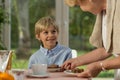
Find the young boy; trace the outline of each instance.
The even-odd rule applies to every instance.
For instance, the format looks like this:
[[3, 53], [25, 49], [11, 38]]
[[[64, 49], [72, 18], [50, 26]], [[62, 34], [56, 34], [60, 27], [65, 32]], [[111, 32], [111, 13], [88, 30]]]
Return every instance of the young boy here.
[[57, 40], [58, 38], [59, 31], [58, 27], [55, 22], [55, 20], [50, 17], [44, 17], [40, 19], [40, 21], [39, 19], [35, 25], [35, 33], [36, 39], [37, 39], [43, 44], [39, 47], [41, 48], [37, 51], [31, 56], [29, 60], [29, 64], [28, 67], [31, 68], [31, 65], [34, 64], [47, 64], [48, 66], [52, 64], [55, 64], [61, 66], [63, 63], [65, 61], [71, 58], [72, 58], [72, 56], [71, 49], [63, 46], [59, 44]]

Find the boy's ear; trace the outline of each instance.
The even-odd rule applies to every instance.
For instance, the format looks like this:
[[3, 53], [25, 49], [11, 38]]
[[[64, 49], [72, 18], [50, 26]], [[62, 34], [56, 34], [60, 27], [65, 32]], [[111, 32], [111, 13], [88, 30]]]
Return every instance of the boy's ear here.
[[36, 39], [40, 40], [40, 36], [38, 34], [34, 35], [36, 36]]

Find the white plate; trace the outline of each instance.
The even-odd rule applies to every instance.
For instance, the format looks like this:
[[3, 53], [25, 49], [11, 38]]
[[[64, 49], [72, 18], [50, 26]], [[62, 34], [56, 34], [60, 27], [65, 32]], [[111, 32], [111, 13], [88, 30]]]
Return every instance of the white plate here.
[[70, 70], [65, 70], [64, 73], [71, 76], [76, 76], [76, 73], [74, 73]]
[[38, 78], [36, 77], [41, 78], [49, 77], [49, 74], [48, 73], [43, 75], [35, 75], [31, 73], [32, 74], [27, 74], [28, 77], [35, 77]]
[[60, 70], [60, 68], [48, 68], [48, 71], [51, 72], [59, 72]]

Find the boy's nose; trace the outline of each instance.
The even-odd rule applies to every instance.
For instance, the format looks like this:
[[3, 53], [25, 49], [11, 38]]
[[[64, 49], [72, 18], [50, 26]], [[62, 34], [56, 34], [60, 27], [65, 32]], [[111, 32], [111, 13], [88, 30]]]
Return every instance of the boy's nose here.
[[54, 36], [54, 34], [53, 33], [49, 33], [49, 36]]

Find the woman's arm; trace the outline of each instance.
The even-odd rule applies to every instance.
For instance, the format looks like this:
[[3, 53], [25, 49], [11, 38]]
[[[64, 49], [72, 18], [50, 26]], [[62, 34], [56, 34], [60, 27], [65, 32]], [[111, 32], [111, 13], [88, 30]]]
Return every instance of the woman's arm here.
[[72, 69], [78, 66], [79, 66], [91, 63], [92, 62], [94, 62], [105, 59], [111, 55], [111, 54], [106, 53], [104, 48], [100, 48], [96, 49], [90, 52], [76, 58], [65, 61], [63, 65], [62, 66], [63, 68], [68, 69]]
[[97, 62], [95, 61], [103, 60], [111, 56], [112, 54], [107, 53], [104, 48], [100, 48], [96, 49], [88, 53], [87, 53], [84, 55], [77, 57], [77, 59], [78, 59], [80, 64], [78, 65], [83, 65], [88, 64], [92, 62]]

